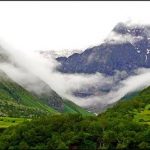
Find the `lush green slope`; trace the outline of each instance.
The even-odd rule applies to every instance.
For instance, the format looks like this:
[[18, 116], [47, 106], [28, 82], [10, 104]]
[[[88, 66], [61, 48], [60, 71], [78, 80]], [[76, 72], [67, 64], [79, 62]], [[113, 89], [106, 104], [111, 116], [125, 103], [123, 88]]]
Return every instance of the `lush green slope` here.
[[41, 82], [40, 83], [44, 84], [45, 88], [46, 88], [46, 92], [39, 96], [34, 93], [28, 91], [23, 88], [15, 82], [10, 79], [5, 73], [1, 72], [0, 73], [0, 116], [20, 117], [31, 117], [43, 115], [47, 114], [51, 114], [67, 112], [86, 114], [89, 115], [89, 113], [75, 104], [71, 102], [67, 101], [64, 101], [58, 94], [48, 87], [45, 83]]
[[[129, 100], [123, 100], [118, 103], [112, 108], [110, 108], [105, 112], [96, 117], [97, 116], [84, 116], [76, 114], [52, 115], [54, 116], [37, 119], [21, 124], [16, 127], [12, 127], [5, 130], [0, 137], [0, 148], [3, 149], [88, 149], [92, 150], [97, 149], [150, 149], [150, 128], [149, 121], [150, 117], [149, 113], [150, 103], [150, 87], [149, 87], [136, 95]], [[143, 120], [139, 119], [141, 116], [138, 115], [142, 115]]]
[[5, 128], [3, 129], [10, 127], [10, 126], [14, 126], [21, 123], [26, 121], [30, 121], [30, 119], [23, 118], [19, 118], [5, 117], [0, 117], [0, 129]]
[[16, 117], [31, 116], [37, 114], [37, 115], [41, 114], [50, 113], [56, 113], [57, 111], [43, 103], [42, 102], [42, 101], [32, 94], [14, 82], [5, 75], [4, 77], [4, 74], [0, 76], [0, 102], [1, 107], [0, 108], [0, 112], [1, 116], [12, 116]]
[[68, 100], [64, 100], [64, 112], [69, 113], [79, 113], [83, 115], [94, 115], [92, 114], [80, 107], [74, 103]]

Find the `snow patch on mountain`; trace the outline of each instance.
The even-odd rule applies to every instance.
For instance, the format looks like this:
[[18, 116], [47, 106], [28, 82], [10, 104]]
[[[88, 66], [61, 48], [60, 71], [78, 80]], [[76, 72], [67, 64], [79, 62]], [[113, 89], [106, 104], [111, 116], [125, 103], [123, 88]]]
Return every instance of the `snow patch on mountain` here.
[[148, 50], [147, 48], [147, 54], [149, 54], [150, 52], [149, 48]]

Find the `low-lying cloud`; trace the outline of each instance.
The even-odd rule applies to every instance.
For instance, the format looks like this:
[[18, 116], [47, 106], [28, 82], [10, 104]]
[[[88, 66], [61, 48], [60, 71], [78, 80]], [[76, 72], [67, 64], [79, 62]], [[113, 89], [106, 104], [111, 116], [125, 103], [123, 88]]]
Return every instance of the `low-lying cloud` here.
[[122, 34], [112, 31], [106, 39], [105, 41], [108, 43], [114, 44], [118, 44], [121, 43], [119, 44], [130, 42], [128, 43], [132, 43], [134, 46], [134, 42], [135, 43], [142, 40], [144, 38], [141, 36], [134, 36], [128, 33], [129, 34]]
[[[81, 106], [86, 107], [92, 107], [96, 106], [101, 105], [101, 106], [113, 103], [117, 101], [128, 93], [133, 92], [137, 90], [140, 90], [150, 85], [150, 69], [146, 69], [142, 68], [135, 70], [135, 75], [129, 77], [125, 71], [120, 72], [116, 70], [116, 74], [113, 76], [106, 76], [100, 73], [97, 73], [93, 75], [81, 74], [64, 74], [56, 71], [56, 67], [60, 64], [51, 57], [46, 58], [36, 52], [31, 51], [31, 52], [28, 51], [14, 50], [11, 48], [4, 45], [4, 49], [1, 48], [0, 51], [6, 52], [7, 56], [8, 56], [10, 61], [0, 61], [0, 70], [2, 70], [13, 80], [28, 90], [31, 91], [37, 92], [38, 94], [42, 93], [44, 89], [42, 85], [40, 85], [39, 79], [44, 82], [61, 96], [70, 100]], [[96, 91], [93, 95], [83, 98], [74, 96], [73, 93], [75, 91], [89, 90], [95, 87]], [[103, 92], [103, 88], [105, 91], [107, 88], [107, 92]]]

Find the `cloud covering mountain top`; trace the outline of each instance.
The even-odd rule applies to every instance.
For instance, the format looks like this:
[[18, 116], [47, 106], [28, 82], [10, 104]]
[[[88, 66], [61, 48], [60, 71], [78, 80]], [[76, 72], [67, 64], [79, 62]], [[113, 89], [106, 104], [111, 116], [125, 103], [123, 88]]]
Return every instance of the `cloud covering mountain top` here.
[[[48, 59], [37, 53], [32, 51], [27, 51], [15, 50], [10, 47], [3, 45], [4, 48], [0, 48], [1, 56], [2, 57], [4, 53], [9, 59], [10, 61], [7, 60], [0, 62], [0, 69], [4, 71], [9, 77], [21, 85], [29, 90], [33, 90], [41, 93], [43, 89], [42, 86], [36, 87], [36, 82], [37, 77], [41, 80], [49, 85], [49, 87], [56, 91], [60, 95], [64, 98], [71, 100], [77, 104], [84, 107], [92, 107], [99, 106], [104, 107], [104, 106], [115, 102], [128, 93], [137, 90], [142, 89], [150, 85], [150, 69], [139, 69], [134, 71], [136, 75], [128, 76], [126, 72], [122, 72], [118, 71], [112, 76], [105, 76], [104, 74], [98, 73], [92, 75], [84, 74], [85, 73], [79, 74], [78, 73], [72, 74], [64, 74], [57, 71], [56, 68], [59, 64], [57, 61], [50, 57]], [[100, 91], [94, 95], [84, 98], [80, 98], [73, 95], [73, 91], [80, 91], [92, 88], [93, 87], [98, 87]], [[105, 92], [106, 88], [109, 91]]]

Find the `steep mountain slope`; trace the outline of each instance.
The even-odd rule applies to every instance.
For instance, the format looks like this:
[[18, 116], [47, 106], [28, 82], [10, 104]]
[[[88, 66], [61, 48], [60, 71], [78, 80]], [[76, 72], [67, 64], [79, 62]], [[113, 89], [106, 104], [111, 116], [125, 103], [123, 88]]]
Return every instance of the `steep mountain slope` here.
[[30, 93], [19, 85], [13, 81], [9, 78], [8, 78], [6, 74], [1, 72], [0, 75], [0, 99], [1, 105], [0, 109], [1, 113], [1, 116], [12, 116], [16, 117], [31, 116], [37, 116], [41, 114], [52, 113], [57, 113], [57, 111], [45, 104], [37, 97]]
[[105, 112], [101, 114], [96, 117], [87, 117], [79, 115], [55, 115], [51, 117], [46, 117], [35, 120], [21, 124], [16, 127], [12, 127], [7, 129], [1, 134], [0, 139], [0, 144], [2, 149], [10, 149], [8, 148], [17, 149], [65, 149], [87, 149], [91, 150], [102, 149], [150, 149], [150, 87], [140, 92], [135, 96], [128, 100], [123, 100], [118, 103], [112, 108], [110, 108]]
[[29, 83], [25, 83], [28, 84], [29, 84], [30, 88], [27, 86], [29, 85], [23, 85], [24, 89], [25, 88], [35, 96], [37, 97], [43, 102], [47, 105], [51, 107], [60, 112], [63, 112], [64, 108], [63, 100], [62, 97], [61, 97], [54, 91], [43, 81], [38, 78], [39, 77], [34, 76], [34, 78], [35, 82]]
[[26, 90], [22, 87], [10, 79], [6, 74], [1, 71], [0, 74], [0, 115], [3, 116], [23, 117], [28, 117], [37, 116], [50, 113], [52, 114], [61, 112], [62, 113], [69, 112], [85, 114], [90, 114], [83, 109], [73, 103], [68, 101], [64, 101], [58, 94], [50, 89], [50, 91], [48, 93], [46, 92], [41, 95], [37, 95], [33, 92], [30, 92]]
[[114, 74], [116, 70], [123, 71], [123, 70], [127, 72], [128, 73], [132, 73], [133, 70], [142, 67], [146, 68], [150, 68], [150, 27], [148, 26], [134, 25], [130, 26], [125, 24], [119, 23], [113, 30], [106, 40], [101, 45], [86, 49], [83, 53], [80, 54], [76, 53], [68, 57], [60, 57], [56, 59], [61, 63], [61, 67], [58, 69], [62, 72], [67, 73], [87, 73], [89, 74], [99, 72], [109, 75], [113, 75]]
[[[0, 47], [0, 92], [1, 112], [1, 116], [12, 116], [16, 117], [21, 116], [38, 116], [39, 114], [54, 113], [59, 113], [57, 112], [63, 113], [67, 112], [72, 111], [72, 107], [72, 103], [64, 103], [64, 101], [62, 97], [57, 94], [54, 90], [52, 90], [50, 86], [46, 83], [39, 77], [30, 71], [28, 69], [28, 65], [27, 68], [18, 61], [19, 57], [15, 58], [15, 51], [13, 52], [8, 51]], [[11, 72], [15, 72], [14, 76], [22, 76], [22, 72], [24, 77], [20, 79], [22, 80], [17, 81], [11, 76]], [[75, 105], [77, 109], [73, 110], [75, 114], [76, 113], [79, 113], [78, 109], [82, 111], [82, 113], [89, 114], [90, 114], [83, 109], [79, 107], [74, 104]], [[5, 71], [2, 66], [6, 66], [8, 67]], [[7, 72], [7, 69], [12, 70], [9, 72], [10, 71]], [[29, 78], [24, 78], [26, 76]], [[68, 108], [70, 109], [65, 109]]]
[[[61, 97], [54, 91], [44, 82], [39, 78], [35, 75], [32, 75], [33, 78], [28, 80], [32, 80], [30, 81], [22, 82], [21, 86], [19, 87], [17, 88], [18, 92], [19, 93], [15, 95], [17, 95], [21, 94], [21, 91], [19, 91], [20, 87], [24, 87], [27, 91], [32, 93], [32, 97], [33, 96], [40, 100], [43, 104], [47, 106], [47, 105], [61, 112], [63, 111], [63, 101]], [[16, 64], [15, 58], [13, 58], [9, 52], [4, 49], [0, 47], [0, 64], [6, 64], [10, 67], [11, 65], [12, 69], [18, 69], [18, 71], [22, 69], [24, 70], [26, 68], [22, 68], [18, 62]], [[4, 72], [0, 70], [1, 72], [1, 86], [4, 81], [6, 82], [3, 84], [3, 88], [5, 84], [5, 89], [9, 90], [12, 86], [12, 90], [16, 91], [17, 90], [15, 89], [18, 85], [8, 77], [7, 76]], [[23, 97], [24, 99], [23, 95], [20, 95], [23, 104], [31, 106], [34, 105], [35, 99], [30, 97], [29, 101], [27, 98], [24, 101]], [[12, 94], [16, 94], [14, 93], [10, 91], [11, 93]], [[16, 98], [16, 101], [19, 96], [14, 98]], [[41, 90], [42, 92], [42, 93], [40, 92]], [[17, 71], [16, 74], [17, 76]], [[11, 87], [9, 87], [10, 85]], [[30, 89], [29, 87], [30, 85]], [[34, 90], [35, 89], [37, 90]], [[24, 91], [23, 92], [24, 94]]]
[[[139, 92], [135, 93], [132, 94], [134, 95], [129, 95], [132, 97], [126, 97], [118, 102], [113, 108], [111, 108], [110, 107], [110, 112], [115, 111], [116, 111], [122, 115], [123, 115], [127, 114], [126, 119], [130, 117], [131, 115], [133, 119], [133, 120], [140, 123], [146, 124], [150, 124], [150, 106], [149, 108], [150, 104], [150, 87], [147, 88]], [[143, 120], [140, 120], [136, 119], [139, 114], [143, 114]], [[148, 120], [144, 120], [144, 117], [148, 118], [146, 119]], [[107, 110], [107, 112], [108, 114], [109, 110]]]
[[84, 110], [84, 109], [79, 106], [68, 100], [64, 100], [64, 111], [67, 113], [78, 113], [83, 115], [86, 116], [91, 115], [89, 116], [95, 115], [90, 113], [89, 112]]

